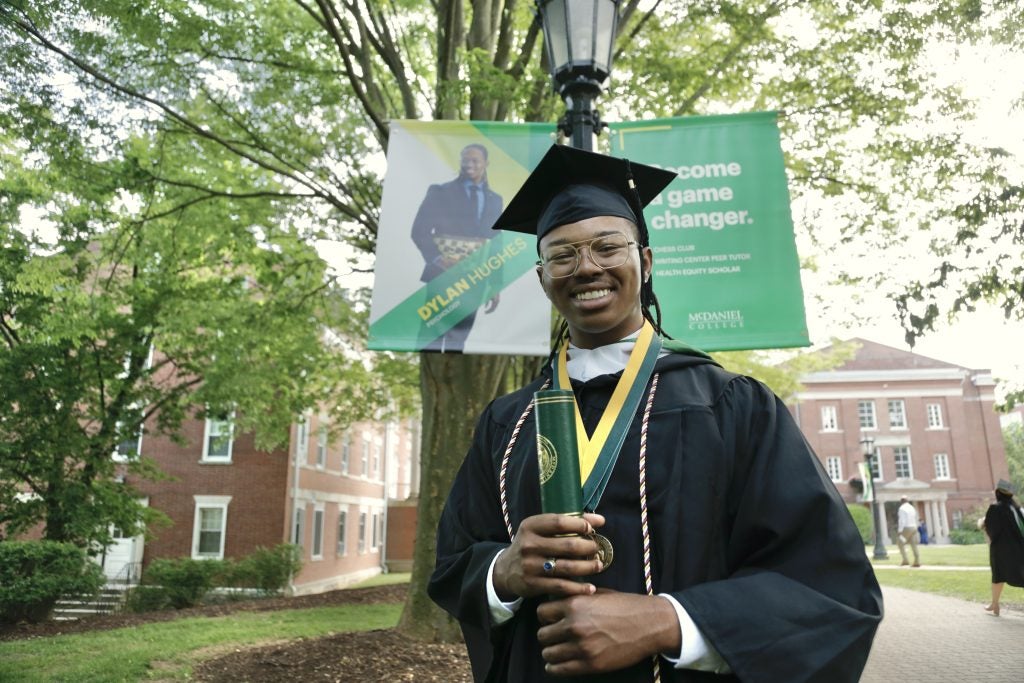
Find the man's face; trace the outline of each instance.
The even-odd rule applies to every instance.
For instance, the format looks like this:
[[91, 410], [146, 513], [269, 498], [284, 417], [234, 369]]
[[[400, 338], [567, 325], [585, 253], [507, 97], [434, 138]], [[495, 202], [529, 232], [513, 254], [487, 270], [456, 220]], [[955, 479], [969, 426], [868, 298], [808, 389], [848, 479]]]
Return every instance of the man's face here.
[[[643, 322], [640, 301], [640, 287], [652, 267], [652, 257], [649, 247], [639, 251], [635, 245], [630, 245], [628, 259], [620, 266], [604, 269], [595, 264], [588, 248], [583, 248], [578, 269], [573, 275], [562, 278], [551, 278], [539, 266], [537, 272], [546, 295], [568, 323], [572, 342], [582, 348], [592, 348], [617, 341], [639, 329]], [[636, 230], [631, 222], [621, 217], [601, 216], [558, 227], [544, 236], [540, 243], [541, 258], [560, 245], [571, 244], [618, 232], [632, 242], [637, 240]]]
[[474, 183], [478, 184], [482, 182], [487, 168], [487, 160], [482, 151], [474, 147], [463, 149], [461, 156], [461, 172]]

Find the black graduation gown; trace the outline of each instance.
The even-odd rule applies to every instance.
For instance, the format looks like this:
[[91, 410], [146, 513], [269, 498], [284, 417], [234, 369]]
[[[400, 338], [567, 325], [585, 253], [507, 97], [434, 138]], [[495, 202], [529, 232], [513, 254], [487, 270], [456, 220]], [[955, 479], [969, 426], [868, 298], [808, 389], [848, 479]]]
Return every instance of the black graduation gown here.
[[1024, 539], [1013, 515], [1010, 501], [990, 505], [985, 517], [985, 528], [990, 540], [990, 560], [992, 583], [1008, 583], [1013, 586], [1024, 587]]
[[[882, 613], [881, 594], [859, 534], [843, 502], [781, 401], [757, 380], [728, 373], [708, 359], [674, 353], [657, 360], [659, 380], [648, 433], [648, 490], [654, 593], [672, 593], [733, 671], [732, 678], [662, 665], [662, 681], [736, 680], [755, 681], [858, 681]], [[510, 543], [499, 504], [498, 479], [501, 460], [517, 421], [544, 378], [493, 402], [480, 418], [469, 454], [457, 475], [438, 528], [436, 567], [428, 589], [432, 598], [461, 622], [477, 681], [489, 670], [491, 680], [523, 681], [564, 680], [545, 676], [537, 639], [536, 601], [526, 600], [511, 621], [492, 629], [486, 597], [486, 573], [495, 554]], [[597, 511], [607, 518], [602, 531], [615, 545], [615, 560], [606, 572], [591, 578], [595, 585], [644, 594], [638, 476], [641, 403]], [[532, 412], [518, 437], [506, 475], [512, 530], [526, 517], [541, 512]], [[585, 423], [592, 431], [614, 388], [618, 373], [573, 384]], [[586, 680], [651, 681], [651, 663], [647, 660], [625, 670]]]

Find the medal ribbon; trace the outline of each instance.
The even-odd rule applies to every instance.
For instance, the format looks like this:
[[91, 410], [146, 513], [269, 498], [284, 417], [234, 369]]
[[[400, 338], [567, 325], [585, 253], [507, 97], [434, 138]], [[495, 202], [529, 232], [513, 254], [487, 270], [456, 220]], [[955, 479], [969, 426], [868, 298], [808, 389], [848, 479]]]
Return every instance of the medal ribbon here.
[[[662, 340], [654, 331], [653, 325], [646, 319], [625, 368], [592, 436], [588, 437], [575, 396], [574, 403], [584, 510], [595, 510], [609, 479], [630, 425], [643, 396], [644, 390], [651, 376], [662, 347]], [[567, 367], [568, 340], [558, 352], [557, 369], [554, 375], [554, 388], [559, 389], [571, 388]]]

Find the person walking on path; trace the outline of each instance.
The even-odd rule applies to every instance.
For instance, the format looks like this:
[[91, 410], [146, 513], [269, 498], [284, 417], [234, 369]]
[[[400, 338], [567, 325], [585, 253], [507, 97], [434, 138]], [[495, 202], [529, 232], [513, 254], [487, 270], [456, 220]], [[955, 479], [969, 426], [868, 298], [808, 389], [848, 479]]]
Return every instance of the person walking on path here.
[[914, 558], [913, 567], [920, 567], [920, 563], [918, 547], [918, 528], [919, 522], [917, 510], [914, 505], [910, 503], [907, 496], [902, 496], [898, 514], [898, 532], [897, 537], [898, 545], [902, 558], [901, 567], [909, 564], [906, 548], [907, 542], [911, 546]]
[[984, 519], [984, 528], [989, 540], [990, 546], [989, 550], [992, 582], [992, 601], [985, 609], [993, 616], [999, 616], [1000, 610], [999, 599], [1006, 583], [1016, 587], [1024, 587], [1024, 514], [1013, 499], [1014, 489], [1010, 482], [1000, 479], [995, 490], [996, 502], [990, 506]]

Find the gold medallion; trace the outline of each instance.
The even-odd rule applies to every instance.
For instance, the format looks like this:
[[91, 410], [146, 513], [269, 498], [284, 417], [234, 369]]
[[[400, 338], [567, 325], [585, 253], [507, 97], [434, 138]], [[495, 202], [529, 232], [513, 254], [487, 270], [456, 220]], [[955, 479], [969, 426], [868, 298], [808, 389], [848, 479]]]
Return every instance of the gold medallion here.
[[612, 544], [609, 539], [597, 533], [593, 533], [590, 537], [598, 546], [598, 550], [597, 554], [603, 565], [602, 572], [608, 568], [612, 564], [614, 557], [614, 550]]

